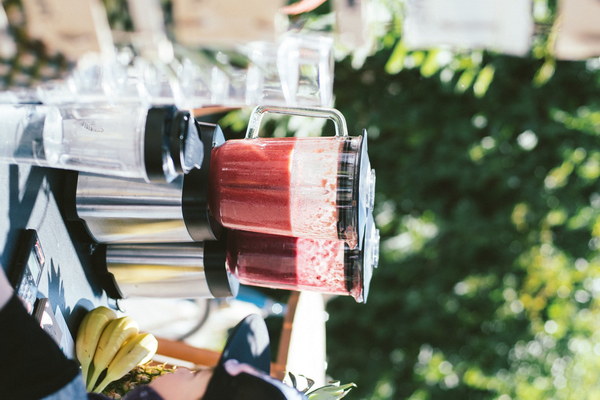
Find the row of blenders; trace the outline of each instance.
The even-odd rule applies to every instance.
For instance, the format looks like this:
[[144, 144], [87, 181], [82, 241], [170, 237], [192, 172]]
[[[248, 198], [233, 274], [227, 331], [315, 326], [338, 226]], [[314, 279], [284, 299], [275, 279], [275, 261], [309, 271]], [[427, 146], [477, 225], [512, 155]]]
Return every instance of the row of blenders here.
[[[143, 25], [139, 20], [137, 36], [131, 42], [129, 59], [120, 52], [105, 51], [98, 57], [84, 57], [67, 80], [39, 86], [35, 91], [3, 93], [0, 108], [0, 160], [9, 163], [32, 165], [77, 171], [73, 194], [77, 217], [97, 244], [94, 258], [112, 286], [106, 290], [115, 297], [228, 297], [236, 295], [239, 284], [350, 295], [358, 301], [366, 301], [372, 270], [377, 264], [379, 237], [373, 222], [374, 175], [368, 159], [366, 134], [349, 137], [344, 117], [336, 110], [322, 107], [331, 103], [332, 75], [331, 40], [318, 36], [287, 34], [277, 43], [251, 43], [237, 52], [248, 57], [245, 69], [234, 71], [221, 51], [214, 53], [216, 62], [205, 63], [188, 49], [176, 49], [157, 24]], [[335, 137], [289, 138], [259, 138], [262, 116], [268, 112], [331, 119], [337, 128]], [[252, 114], [245, 140], [226, 140], [217, 125], [198, 122], [188, 109], [207, 105], [236, 106], [270, 102], [276, 106], [258, 106]]]
[[[292, 290], [302, 290], [351, 296], [360, 302], [366, 301], [373, 268], [377, 266], [379, 235], [372, 218], [375, 176], [369, 162], [366, 133], [349, 137], [344, 116], [335, 109], [270, 107], [260, 106], [253, 111], [245, 138], [225, 140], [219, 126], [197, 123], [204, 148], [202, 165], [169, 183], [159, 184], [84, 173], [78, 173], [75, 194], [76, 212], [95, 241], [101, 244], [95, 254], [98, 264], [110, 277], [120, 297], [226, 297], [234, 294], [238, 284]], [[263, 138], [258, 136], [261, 121], [266, 112], [332, 119], [336, 127], [336, 135], [331, 137], [281, 138]]]

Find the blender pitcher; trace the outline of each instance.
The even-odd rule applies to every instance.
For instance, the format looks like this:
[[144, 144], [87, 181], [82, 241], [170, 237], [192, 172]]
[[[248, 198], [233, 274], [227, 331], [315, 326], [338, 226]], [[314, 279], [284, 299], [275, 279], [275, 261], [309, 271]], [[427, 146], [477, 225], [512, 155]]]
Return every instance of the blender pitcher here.
[[369, 215], [362, 242], [358, 248], [352, 249], [341, 240], [330, 240], [299, 238], [240, 231], [229, 231], [227, 237], [227, 265], [231, 272], [244, 284], [278, 289], [312, 291], [331, 294], [351, 296], [358, 302], [366, 302], [373, 270], [378, 265], [379, 247], [379, 232], [374, 223], [373, 218]]
[[[348, 136], [345, 119], [338, 110], [315, 108], [291, 108], [258, 106], [252, 114], [245, 139], [229, 140], [212, 151], [209, 184], [210, 189], [209, 206], [214, 217], [225, 227], [231, 229], [286, 236], [345, 241], [352, 249], [361, 242], [366, 218], [373, 205], [374, 177], [367, 154], [366, 135], [353, 137]], [[332, 119], [337, 131], [335, 137], [286, 138], [258, 138], [258, 129], [265, 113], [275, 113]]]

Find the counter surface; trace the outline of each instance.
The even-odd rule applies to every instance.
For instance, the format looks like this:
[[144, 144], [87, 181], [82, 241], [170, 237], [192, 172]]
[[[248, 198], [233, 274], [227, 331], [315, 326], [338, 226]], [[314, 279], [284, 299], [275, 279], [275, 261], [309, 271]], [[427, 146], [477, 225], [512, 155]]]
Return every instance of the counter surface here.
[[81, 226], [70, 222], [64, 218], [64, 197], [69, 172], [36, 167], [0, 164], [0, 187], [5, 189], [0, 191], [0, 264], [8, 273], [18, 245], [19, 237], [24, 229], [35, 229], [46, 257], [46, 264], [40, 281], [38, 297], [48, 297], [53, 311], [60, 310], [73, 337], [81, 319], [87, 310], [100, 305], [108, 305], [114, 308], [116, 303], [106, 295], [92, 269], [89, 253], [90, 243]]

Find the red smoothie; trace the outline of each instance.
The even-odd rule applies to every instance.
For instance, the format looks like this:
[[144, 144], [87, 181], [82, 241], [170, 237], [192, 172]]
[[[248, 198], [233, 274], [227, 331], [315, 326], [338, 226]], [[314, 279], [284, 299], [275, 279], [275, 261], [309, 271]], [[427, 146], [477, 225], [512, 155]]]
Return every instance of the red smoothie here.
[[337, 223], [338, 219], [337, 190], [338, 165], [343, 142], [334, 137], [304, 138], [289, 138], [265, 138], [230, 140], [213, 150], [211, 155], [209, 207], [214, 217], [226, 228], [287, 236], [327, 239], [338, 239]]
[[[243, 284], [289, 290], [303, 290], [342, 295], [351, 295], [358, 300], [362, 297], [362, 281], [358, 264], [354, 263], [356, 251], [350, 250], [341, 240], [318, 240], [262, 234], [250, 232], [232, 231], [228, 237], [227, 260], [228, 268]], [[346, 272], [346, 262], [351, 262], [351, 268]]]

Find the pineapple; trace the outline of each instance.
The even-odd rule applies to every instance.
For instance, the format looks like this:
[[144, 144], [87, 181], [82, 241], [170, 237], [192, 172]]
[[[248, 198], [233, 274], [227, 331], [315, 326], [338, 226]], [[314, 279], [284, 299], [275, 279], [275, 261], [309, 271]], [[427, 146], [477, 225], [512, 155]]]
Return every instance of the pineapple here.
[[123, 398], [125, 394], [137, 387], [137, 386], [150, 383], [155, 378], [164, 374], [174, 372], [177, 367], [164, 364], [158, 364], [151, 362], [136, 367], [120, 379], [109, 384], [102, 393], [112, 399], [118, 400]]

